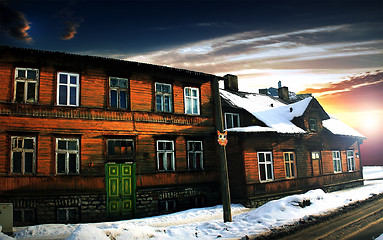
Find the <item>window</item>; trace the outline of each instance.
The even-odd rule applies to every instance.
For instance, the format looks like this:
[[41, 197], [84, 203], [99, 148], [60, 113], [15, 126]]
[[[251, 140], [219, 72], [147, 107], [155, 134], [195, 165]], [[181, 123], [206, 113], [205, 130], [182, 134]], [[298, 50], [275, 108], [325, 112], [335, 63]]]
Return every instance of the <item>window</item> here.
[[128, 107], [128, 79], [124, 78], [110, 77], [109, 81], [110, 95], [110, 107], [112, 108], [127, 109]]
[[35, 223], [35, 210], [33, 209], [26, 208], [24, 209], [14, 209], [13, 218], [14, 218], [14, 222], [18, 224], [19, 225], [25, 225]]
[[156, 111], [159, 112], [172, 112], [172, 88], [171, 84], [157, 83], [155, 83], [155, 87], [156, 105]]
[[285, 165], [286, 177], [287, 178], [294, 178], [295, 176], [295, 156], [294, 152], [284, 152], [283, 155]]
[[206, 205], [206, 200], [204, 196], [199, 196], [195, 197], [191, 197], [190, 200], [190, 207], [193, 208], [198, 208], [205, 207]]
[[188, 160], [188, 164], [189, 170], [202, 170], [203, 168], [203, 150], [202, 141], [187, 141]]
[[315, 118], [310, 118], [309, 121], [309, 130], [314, 132], [317, 131], [317, 122]]
[[311, 152], [312, 166], [312, 172], [313, 176], [318, 176], [322, 174], [321, 160], [320, 151], [313, 151]]
[[170, 200], [163, 200], [159, 201], [159, 205], [158, 203], [159, 208], [159, 212], [162, 213], [172, 212], [176, 211], [176, 201], [172, 199]]
[[73, 208], [57, 208], [57, 221], [61, 223], [71, 223], [78, 222], [79, 218], [78, 217], [78, 210], [79, 209], [71, 207]]
[[185, 109], [185, 113], [188, 114], [200, 114], [199, 99], [199, 90], [198, 88], [190, 87], [185, 87], [184, 92]]
[[16, 68], [15, 71], [15, 88], [14, 101], [20, 103], [33, 103], [37, 102], [37, 93], [38, 85], [39, 71], [38, 69], [24, 68]]
[[58, 82], [57, 99], [57, 103], [58, 105], [67, 106], [79, 106], [79, 74], [69, 73], [59, 72], [58, 75]]
[[36, 157], [36, 137], [11, 136], [11, 150], [12, 148], [11, 157], [11, 173], [27, 174], [31, 174], [35, 173]]
[[270, 152], [258, 152], [257, 154], [258, 158], [259, 174], [260, 181], [271, 181], [274, 179], [273, 176], [273, 170], [272, 153]]
[[174, 151], [174, 142], [172, 141], [164, 140], [161, 140], [157, 141], [157, 167], [159, 171], [171, 171], [175, 170]]
[[78, 174], [79, 172], [79, 140], [77, 139], [69, 139], [57, 138], [56, 141], [56, 170], [57, 174]]
[[334, 173], [337, 173], [342, 172], [341, 166], [341, 162], [340, 151], [332, 151], [333, 162], [334, 168]]
[[240, 125], [239, 114], [233, 113], [225, 113], [225, 128], [227, 129], [231, 128], [240, 127]]
[[354, 151], [352, 150], [347, 150], [347, 157], [348, 171], [350, 172], [355, 171], [355, 164]]
[[107, 140], [107, 151], [108, 159], [110, 160], [119, 159], [124, 160], [128, 159], [132, 159], [134, 155], [134, 141], [131, 139], [109, 139], [111, 140]]

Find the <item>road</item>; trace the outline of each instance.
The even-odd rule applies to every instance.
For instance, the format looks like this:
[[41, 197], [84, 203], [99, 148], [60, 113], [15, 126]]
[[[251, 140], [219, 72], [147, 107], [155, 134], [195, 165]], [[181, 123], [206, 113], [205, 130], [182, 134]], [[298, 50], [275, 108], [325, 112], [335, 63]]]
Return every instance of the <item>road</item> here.
[[283, 230], [277, 233], [266, 236], [255, 236], [249, 239], [263, 239], [298, 240], [317, 240], [321, 239], [330, 240], [363, 240], [374, 239], [383, 233], [383, 197], [379, 197], [374, 200], [366, 202], [354, 207], [350, 210], [342, 211], [319, 223], [310, 225], [299, 230], [291, 231], [294, 233], [288, 233], [288, 230]]

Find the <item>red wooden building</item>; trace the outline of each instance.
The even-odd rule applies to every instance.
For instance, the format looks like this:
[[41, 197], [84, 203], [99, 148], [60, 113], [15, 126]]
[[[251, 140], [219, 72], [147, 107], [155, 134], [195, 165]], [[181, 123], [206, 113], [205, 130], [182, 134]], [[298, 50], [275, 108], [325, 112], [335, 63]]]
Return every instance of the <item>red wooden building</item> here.
[[231, 195], [234, 202], [240, 202], [247, 206], [254, 207], [268, 201], [288, 194], [301, 192], [309, 189], [320, 188], [327, 190], [334, 190], [363, 184], [361, 160], [359, 146], [365, 138], [359, 133], [345, 124], [327, 114], [316, 99], [307, 95], [301, 96], [291, 95], [286, 87], [280, 87], [278, 98], [262, 94], [238, 92], [237, 77], [229, 75], [225, 81], [225, 89], [220, 92], [228, 137], [227, 154]]
[[121, 60], [0, 46], [0, 152], [0, 202], [13, 202], [15, 225], [60, 222], [79, 222], [100, 221], [109, 218], [122, 219], [148, 216], [190, 208], [217, 204], [219, 199], [214, 118], [213, 87], [217, 77], [213, 75], [185, 70]]

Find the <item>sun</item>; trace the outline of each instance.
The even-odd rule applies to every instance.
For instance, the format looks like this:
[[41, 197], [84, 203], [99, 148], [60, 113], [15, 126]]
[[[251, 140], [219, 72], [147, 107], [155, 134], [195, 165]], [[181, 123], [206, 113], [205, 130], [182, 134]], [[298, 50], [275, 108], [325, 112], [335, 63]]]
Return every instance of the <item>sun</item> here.
[[361, 119], [360, 123], [361, 123], [360, 129], [367, 133], [368, 134], [373, 134], [381, 132], [383, 117], [382, 118], [383, 113], [380, 111], [367, 111], [369, 112], [364, 112], [359, 115], [359, 116]]

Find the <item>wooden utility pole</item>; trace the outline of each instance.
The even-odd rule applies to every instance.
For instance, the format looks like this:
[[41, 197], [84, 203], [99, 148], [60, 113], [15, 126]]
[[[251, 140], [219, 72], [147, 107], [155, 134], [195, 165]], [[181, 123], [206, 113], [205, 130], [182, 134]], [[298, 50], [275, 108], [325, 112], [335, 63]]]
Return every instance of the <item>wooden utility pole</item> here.
[[[226, 150], [225, 146], [218, 145], [218, 150], [220, 162], [220, 181], [222, 198], [223, 208], [223, 214], [224, 222], [231, 222], [232, 220], [231, 207], [231, 203], [229, 183], [228, 172], [227, 165]], [[223, 124], [222, 108], [220, 96], [219, 91], [219, 87], [218, 78], [215, 78], [213, 83], [214, 93], [215, 115], [215, 121], [216, 129], [222, 133], [224, 129]]]

